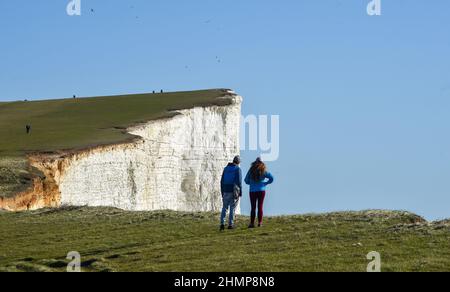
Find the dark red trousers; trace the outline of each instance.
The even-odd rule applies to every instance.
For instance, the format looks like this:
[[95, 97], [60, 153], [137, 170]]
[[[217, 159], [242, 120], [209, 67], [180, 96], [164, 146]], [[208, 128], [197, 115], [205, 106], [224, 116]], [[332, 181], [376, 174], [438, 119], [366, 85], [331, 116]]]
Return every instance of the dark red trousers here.
[[262, 192], [250, 192], [251, 208], [251, 224], [253, 225], [255, 224], [256, 214], [256, 208], [258, 208], [258, 223], [262, 225], [263, 217], [263, 209], [264, 201], [266, 193], [265, 191], [260, 191]]

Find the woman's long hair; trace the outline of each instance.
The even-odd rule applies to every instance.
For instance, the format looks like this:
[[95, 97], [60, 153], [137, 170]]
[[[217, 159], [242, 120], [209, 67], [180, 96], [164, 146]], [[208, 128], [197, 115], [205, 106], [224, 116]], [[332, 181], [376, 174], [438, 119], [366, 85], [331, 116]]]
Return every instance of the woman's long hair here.
[[266, 172], [266, 166], [259, 157], [255, 162], [252, 163], [250, 170], [250, 175], [253, 181], [254, 181], [258, 182], [262, 180]]

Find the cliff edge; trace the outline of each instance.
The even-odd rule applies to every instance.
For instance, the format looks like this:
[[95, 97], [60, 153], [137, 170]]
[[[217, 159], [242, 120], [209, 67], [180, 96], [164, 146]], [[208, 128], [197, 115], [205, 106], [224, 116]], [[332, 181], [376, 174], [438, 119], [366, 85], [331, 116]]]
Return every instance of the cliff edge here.
[[[0, 208], [12, 211], [28, 210], [65, 205], [80, 206], [106, 206], [129, 210], [157, 210], [168, 209], [178, 211], [217, 211], [220, 207], [220, 179], [223, 167], [231, 157], [239, 153], [239, 130], [242, 98], [229, 90], [222, 89], [206, 91], [93, 98], [67, 101], [70, 107], [60, 100], [55, 102], [63, 104], [62, 109], [51, 111], [32, 120], [32, 135], [20, 133], [22, 139], [28, 139], [34, 144], [33, 137], [40, 132], [46, 134], [39, 123], [55, 124], [64, 110], [67, 119], [81, 123], [76, 125], [66, 123], [66, 131], [75, 131], [79, 137], [72, 148], [67, 149], [62, 145], [68, 141], [62, 139], [48, 146], [48, 150], [41, 149], [23, 151], [24, 158], [10, 151], [9, 156], [7, 149], [0, 149], [0, 187]], [[0, 112], [14, 111], [14, 107], [9, 103], [0, 105]], [[110, 121], [110, 126], [99, 128], [104, 121], [103, 111]], [[76, 127], [93, 130], [81, 135]], [[37, 102], [32, 106], [41, 110], [42, 104]], [[15, 103], [19, 107], [30, 103]], [[52, 105], [52, 101], [46, 101], [45, 106]], [[138, 108], [135, 118], [131, 112]], [[54, 129], [50, 126], [47, 130], [54, 133]], [[114, 121], [116, 114], [121, 121]], [[145, 116], [146, 109], [152, 114]], [[103, 141], [99, 135], [106, 137]], [[97, 131], [97, 135], [90, 133]]]

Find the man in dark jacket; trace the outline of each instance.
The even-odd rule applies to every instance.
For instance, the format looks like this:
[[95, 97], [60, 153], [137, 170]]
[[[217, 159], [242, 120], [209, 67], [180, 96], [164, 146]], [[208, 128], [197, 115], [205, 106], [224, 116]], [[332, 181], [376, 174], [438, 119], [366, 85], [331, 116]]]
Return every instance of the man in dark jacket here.
[[222, 175], [221, 184], [221, 190], [223, 201], [223, 207], [221, 215], [221, 222], [220, 229], [222, 232], [225, 228], [225, 220], [228, 209], [230, 209], [228, 229], [234, 229], [234, 221], [235, 209], [239, 201], [239, 198], [242, 197], [242, 172], [239, 166], [241, 162], [239, 156], [236, 156], [233, 161], [234, 162], [229, 164], [224, 170]]

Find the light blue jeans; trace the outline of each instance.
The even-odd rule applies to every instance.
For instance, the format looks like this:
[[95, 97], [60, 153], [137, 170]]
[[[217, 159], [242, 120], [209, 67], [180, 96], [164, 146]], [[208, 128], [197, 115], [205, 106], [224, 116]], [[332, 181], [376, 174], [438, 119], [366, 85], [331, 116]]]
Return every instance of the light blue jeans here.
[[225, 225], [225, 220], [227, 213], [228, 209], [230, 209], [229, 220], [229, 226], [233, 226], [234, 223], [235, 209], [238, 202], [239, 201], [235, 199], [235, 197], [233, 193], [224, 193], [223, 198], [223, 207], [221, 215], [221, 225]]

